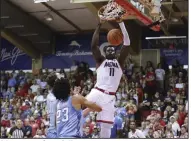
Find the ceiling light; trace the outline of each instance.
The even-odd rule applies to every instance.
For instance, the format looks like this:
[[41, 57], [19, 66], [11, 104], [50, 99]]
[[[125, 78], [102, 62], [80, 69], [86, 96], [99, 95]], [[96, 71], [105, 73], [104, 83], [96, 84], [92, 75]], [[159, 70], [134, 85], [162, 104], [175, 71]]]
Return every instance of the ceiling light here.
[[34, 3], [39, 3], [51, 1], [57, 1], [55, 0], [34, 0]]
[[180, 20], [176, 18], [171, 18], [171, 21], [176, 23], [177, 22]]
[[162, 36], [160, 37], [148, 37], [144, 38], [147, 40], [158, 39], [174, 39], [179, 38], [177, 39], [184, 38], [188, 38], [185, 36]]
[[11, 17], [7, 16], [1, 16], [0, 18], [3, 19], [9, 19]]
[[47, 2], [50, 0], [34, 0], [34, 3], [38, 3]]
[[25, 26], [23, 25], [9, 25], [4, 28], [10, 29], [13, 28], [23, 28]]
[[39, 34], [37, 33], [30, 33], [26, 34], [19, 34], [19, 36], [37, 36]]
[[74, 32], [72, 33], [73, 32], [69, 33], [64, 33], [64, 35], [73, 35], [78, 34]]
[[50, 14], [46, 14], [48, 15], [44, 15], [46, 16], [44, 17], [46, 21], [50, 22], [53, 21], [53, 16]]
[[50, 41], [41, 41], [37, 42], [33, 42], [33, 43], [38, 44], [50, 44]]

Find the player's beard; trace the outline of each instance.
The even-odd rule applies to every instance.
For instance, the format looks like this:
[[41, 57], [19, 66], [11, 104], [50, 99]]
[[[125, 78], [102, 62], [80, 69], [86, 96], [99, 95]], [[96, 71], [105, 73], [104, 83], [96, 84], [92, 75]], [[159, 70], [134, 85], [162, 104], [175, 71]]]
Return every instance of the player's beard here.
[[111, 60], [115, 59], [115, 52], [113, 52], [105, 57], [107, 58], [105, 59]]

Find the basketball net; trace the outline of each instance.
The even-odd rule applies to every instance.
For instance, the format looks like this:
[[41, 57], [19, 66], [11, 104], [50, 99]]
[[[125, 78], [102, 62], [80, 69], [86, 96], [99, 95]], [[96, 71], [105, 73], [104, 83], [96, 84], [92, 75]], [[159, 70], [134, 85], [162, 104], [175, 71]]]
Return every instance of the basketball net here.
[[126, 11], [126, 10], [116, 3], [115, 0], [109, 0], [108, 4], [100, 8], [98, 12], [98, 15], [101, 20], [108, 21], [112, 21], [116, 20], [123, 19], [124, 15], [125, 17]]
[[[109, 0], [108, 4], [100, 8], [98, 12], [98, 15], [101, 20], [108, 21], [113, 21], [122, 19], [126, 19], [128, 16], [128, 12], [114, 0]], [[161, 1], [163, 0], [132, 0], [134, 1], [140, 3], [138, 4], [143, 6], [142, 8], [146, 7], [150, 12], [150, 16], [153, 17], [154, 22], [155, 21], [159, 21], [160, 22], [164, 21], [164, 16], [161, 11]]]

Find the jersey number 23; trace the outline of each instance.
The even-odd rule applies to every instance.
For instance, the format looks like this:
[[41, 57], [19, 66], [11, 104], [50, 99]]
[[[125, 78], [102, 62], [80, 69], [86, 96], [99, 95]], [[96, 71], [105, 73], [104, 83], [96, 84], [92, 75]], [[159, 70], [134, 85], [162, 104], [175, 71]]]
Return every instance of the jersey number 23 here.
[[[65, 109], [59, 110], [57, 112], [57, 120], [59, 123], [60, 119], [62, 122], [64, 122], [68, 121], [68, 108], [63, 108]], [[58, 118], [62, 117], [62, 119], [61, 119]], [[62, 115], [62, 116], [61, 117], [61, 115]]]

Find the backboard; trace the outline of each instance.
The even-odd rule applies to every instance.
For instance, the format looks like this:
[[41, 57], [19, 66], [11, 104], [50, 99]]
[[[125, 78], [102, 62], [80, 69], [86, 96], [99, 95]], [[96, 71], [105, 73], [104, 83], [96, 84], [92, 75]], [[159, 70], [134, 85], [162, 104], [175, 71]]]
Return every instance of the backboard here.
[[[158, 21], [160, 21], [163, 16], [160, 10], [160, 1], [162, 0], [154, 0], [159, 3], [152, 3], [148, 1], [150, 0], [115, 0], [115, 2], [116, 2], [121, 6], [127, 11], [128, 11], [127, 19], [130, 18], [135, 18], [137, 19], [146, 25], [150, 25]], [[150, 28], [155, 31], [160, 31], [160, 25], [155, 25]]]

